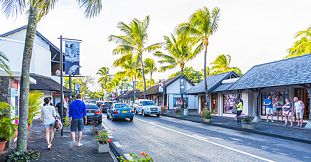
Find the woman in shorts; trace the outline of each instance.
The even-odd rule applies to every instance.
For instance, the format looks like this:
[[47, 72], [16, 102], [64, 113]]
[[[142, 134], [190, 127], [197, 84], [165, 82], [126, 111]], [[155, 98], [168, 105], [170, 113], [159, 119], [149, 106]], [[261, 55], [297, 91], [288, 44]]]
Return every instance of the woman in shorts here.
[[293, 125], [292, 120], [291, 116], [292, 118], [292, 102], [291, 104], [290, 99], [286, 98], [286, 104], [282, 107], [283, 111], [283, 115], [285, 116], [285, 124], [282, 126], [287, 126], [288, 119], [290, 122], [290, 126], [292, 127]]
[[52, 146], [52, 144], [54, 137], [54, 127], [55, 123], [56, 111], [54, 107], [50, 105], [50, 100], [47, 96], [45, 99], [44, 97], [44, 104], [42, 108], [41, 109], [41, 121], [42, 121], [45, 128], [46, 139], [48, 146], [48, 150], [50, 150]]

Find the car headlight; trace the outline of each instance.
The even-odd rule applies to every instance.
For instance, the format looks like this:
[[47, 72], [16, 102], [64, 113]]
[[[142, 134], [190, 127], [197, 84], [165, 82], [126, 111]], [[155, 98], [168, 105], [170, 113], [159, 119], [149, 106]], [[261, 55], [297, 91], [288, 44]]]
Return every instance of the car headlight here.
[[150, 108], [148, 107], [144, 108], [148, 111], [150, 111]]

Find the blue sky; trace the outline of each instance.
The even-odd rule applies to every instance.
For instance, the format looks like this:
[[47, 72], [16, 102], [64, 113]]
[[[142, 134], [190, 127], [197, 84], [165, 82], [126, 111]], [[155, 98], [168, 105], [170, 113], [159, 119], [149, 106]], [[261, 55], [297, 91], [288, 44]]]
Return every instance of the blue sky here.
[[[82, 67], [81, 71], [83, 75], [91, 75], [95, 77], [96, 72], [101, 66], [110, 66], [112, 73], [118, 70], [111, 67], [112, 63], [117, 56], [112, 55], [112, 50], [115, 45], [106, 41], [110, 34], [120, 34], [116, 27], [118, 22], [122, 21], [128, 23], [131, 19], [136, 18], [143, 19], [145, 15], [150, 15], [151, 19], [149, 31], [149, 42], [152, 43], [163, 41], [163, 36], [174, 32], [176, 25], [187, 20], [192, 13], [199, 8], [206, 6], [211, 9], [216, 6], [221, 9], [221, 15], [218, 31], [211, 37], [208, 49], [208, 62], [210, 62], [220, 54], [230, 54], [232, 57], [232, 66], [237, 66], [241, 68], [244, 73], [254, 65], [281, 59], [287, 54], [287, 49], [294, 43], [294, 36], [297, 31], [305, 29], [311, 25], [311, 12], [310, 8], [311, 4], [311, 0], [103, 0], [103, 10], [100, 16], [90, 19], [85, 19], [82, 11], [74, 0], [68, 1], [59, 1], [59, 2], [53, 11], [40, 22], [37, 29], [57, 46], [59, 46], [57, 38], [61, 34], [65, 37], [75, 38], [83, 40], [81, 47], [81, 63]], [[0, 16], [0, 33], [3, 33], [26, 24], [26, 15], [21, 15], [16, 18], [6, 18], [3, 13]], [[187, 64], [198, 70], [203, 69], [203, 53]], [[158, 73], [154, 75], [156, 79], [163, 79], [179, 69], [175, 69], [162, 73]], [[150, 53], [144, 57], [153, 57]]]

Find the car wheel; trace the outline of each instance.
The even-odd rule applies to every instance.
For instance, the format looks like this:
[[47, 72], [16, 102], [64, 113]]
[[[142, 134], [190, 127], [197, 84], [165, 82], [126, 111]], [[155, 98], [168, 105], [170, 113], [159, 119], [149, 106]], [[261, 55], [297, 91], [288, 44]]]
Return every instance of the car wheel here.
[[109, 115], [107, 113], [107, 119], [110, 119]]
[[142, 116], [145, 117], [146, 115], [143, 109], [142, 111]]
[[102, 120], [99, 120], [98, 123], [101, 124], [102, 124]]
[[111, 117], [111, 121], [115, 121], [115, 119]]
[[129, 119], [131, 120], [130, 121], [132, 122], [133, 121], [133, 117]]
[[137, 110], [135, 110], [135, 114], [138, 114]]
[[160, 117], [160, 114], [157, 114], [157, 117]]

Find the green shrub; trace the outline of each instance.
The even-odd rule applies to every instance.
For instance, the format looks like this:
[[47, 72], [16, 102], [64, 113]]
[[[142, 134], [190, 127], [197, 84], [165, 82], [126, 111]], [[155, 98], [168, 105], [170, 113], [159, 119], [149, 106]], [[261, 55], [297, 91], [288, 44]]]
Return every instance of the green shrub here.
[[202, 114], [203, 118], [206, 119], [211, 119], [211, 112], [207, 110], [204, 110]]
[[13, 151], [8, 154], [8, 162], [29, 162], [31, 160], [39, 160], [40, 156], [40, 152], [38, 151], [31, 150], [27, 150], [26, 152]]

